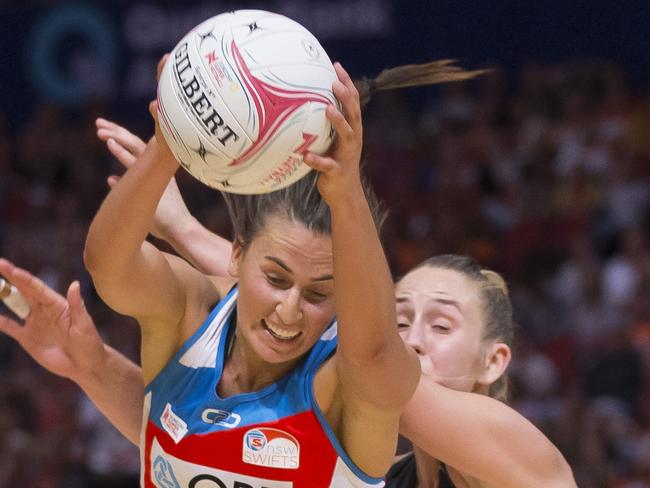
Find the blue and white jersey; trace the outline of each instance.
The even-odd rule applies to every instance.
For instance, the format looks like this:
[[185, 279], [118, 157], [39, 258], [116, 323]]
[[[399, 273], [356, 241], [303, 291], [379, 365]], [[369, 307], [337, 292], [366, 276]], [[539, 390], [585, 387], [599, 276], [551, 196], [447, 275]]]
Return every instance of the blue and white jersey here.
[[276, 382], [258, 391], [222, 398], [216, 393], [225, 362], [228, 333], [235, 319], [237, 288], [219, 302], [196, 332], [192, 335], [159, 374], [145, 389], [145, 404], [141, 447], [143, 487], [174, 488], [364, 488], [385, 486], [382, 479], [367, 476], [354, 465], [343, 450], [316, 403], [313, 392], [313, 378], [325, 360], [333, 354], [337, 345], [336, 322], [332, 323], [303, 360], [288, 374]]

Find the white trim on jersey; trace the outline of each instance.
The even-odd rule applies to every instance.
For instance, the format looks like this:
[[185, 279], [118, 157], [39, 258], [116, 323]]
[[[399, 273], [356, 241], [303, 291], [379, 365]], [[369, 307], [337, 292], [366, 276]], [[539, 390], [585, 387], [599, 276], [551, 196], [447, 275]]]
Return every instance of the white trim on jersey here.
[[189, 368], [215, 368], [217, 359], [217, 351], [219, 344], [220, 332], [225, 323], [224, 318], [228, 316], [236, 305], [236, 300], [239, 293], [233, 293], [229, 300], [224, 304], [206, 329], [190, 348], [182, 355], [178, 362], [182, 365]]

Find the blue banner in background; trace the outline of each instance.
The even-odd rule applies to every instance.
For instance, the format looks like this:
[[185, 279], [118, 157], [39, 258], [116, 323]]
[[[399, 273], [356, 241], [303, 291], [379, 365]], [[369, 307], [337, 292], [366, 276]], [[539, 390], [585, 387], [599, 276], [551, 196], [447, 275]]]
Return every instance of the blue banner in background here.
[[300, 22], [318, 37], [333, 59], [342, 61], [354, 76], [375, 75], [385, 67], [446, 57], [457, 58], [469, 69], [489, 65], [508, 70], [533, 62], [555, 62], [576, 59], [606, 59], [621, 65], [634, 82], [644, 84], [650, 82], [650, 61], [646, 51], [650, 41], [650, 31], [643, 19], [650, 19], [650, 2], [629, 2], [612, 10], [611, 2], [597, 1], [581, 5], [570, 2], [549, 6], [511, 1], [487, 2], [368, 0], [281, 0], [266, 2], [188, 2], [153, 2], [67, 3], [38, 8], [2, 8], [0, 37], [3, 47], [0, 99], [2, 112], [14, 124], [20, 124], [37, 101], [50, 101], [74, 108], [100, 97], [118, 108], [152, 99], [155, 92], [155, 66], [162, 53], [169, 51], [186, 32], [206, 18], [225, 11], [243, 8], [262, 8], [284, 14]]
[[[63, 7], [43, 15], [35, 22], [29, 37], [25, 54], [27, 76], [32, 86], [42, 98], [67, 105], [74, 105], [86, 102], [90, 97], [101, 96], [109, 96], [115, 92], [114, 75], [117, 68], [118, 42], [113, 24], [108, 16], [102, 11], [90, 6], [81, 5]], [[67, 41], [75, 39], [74, 45]]]
[[[133, 2], [125, 5], [95, 6], [91, 4], [71, 4], [40, 11], [23, 12], [29, 18], [25, 43], [12, 45], [18, 69], [3, 74], [23, 78], [20, 87], [27, 85], [37, 98], [72, 106], [83, 104], [96, 97], [125, 101], [142, 98], [152, 98], [155, 91], [155, 66], [161, 54], [170, 50], [183, 35], [200, 22], [217, 13], [242, 7], [242, 3], [200, 3], [180, 6]], [[310, 3], [308, 9], [301, 1], [281, 0], [264, 6], [269, 10], [285, 14], [306, 26], [324, 42], [342, 39], [386, 38], [392, 35], [394, 30], [390, 13], [390, 4], [383, 0], [345, 0]], [[12, 92], [11, 98], [22, 95]]]

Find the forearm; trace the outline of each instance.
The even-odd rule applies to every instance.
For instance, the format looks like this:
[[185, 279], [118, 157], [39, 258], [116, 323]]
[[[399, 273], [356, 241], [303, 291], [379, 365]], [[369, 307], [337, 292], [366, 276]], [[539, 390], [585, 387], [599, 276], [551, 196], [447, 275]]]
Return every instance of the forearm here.
[[525, 418], [503, 403], [484, 395], [452, 390], [438, 384], [429, 378], [423, 377], [415, 393], [407, 405], [400, 420], [400, 432], [430, 456], [447, 464], [484, 482], [489, 486], [510, 487], [528, 486], [533, 487], [576, 486], [567, 463], [559, 452], [545, 436]]
[[153, 139], [137, 161], [126, 173], [107, 196], [93, 220], [88, 233], [84, 255], [85, 262], [94, 279], [98, 275], [115, 275], [132, 269], [133, 261], [140, 257], [141, 247], [148, 233], [159, 200], [169, 181], [177, 169], [177, 162], [161, 150]]
[[104, 360], [95, 363], [96, 367], [91, 371], [79, 372], [79, 376], [72, 378], [82, 389], [97, 408], [125, 437], [138, 446], [141, 428], [144, 389], [141, 369], [137, 365], [115, 350], [105, 345], [104, 349], [106, 353]]
[[338, 323], [338, 344], [335, 361], [344, 396], [365, 414], [397, 415], [417, 386], [420, 373], [420, 363], [398, 335], [394, 293], [391, 275], [361, 182], [359, 167], [363, 135], [359, 95], [350, 77], [339, 63], [334, 66], [338, 79], [332, 85], [332, 90], [341, 104], [341, 111], [333, 105], [327, 107], [326, 114], [337, 133], [338, 140], [329, 156], [321, 157], [309, 152], [305, 157], [305, 162], [321, 173], [318, 179], [318, 190], [329, 206], [331, 213], [334, 280], [334, 293]]
[[336, 281], [335, 294], [337, 314], [339, 322], [354, 324], [340, 332], [339, 340], [343, 349], [354, 344], [356, 357], [372, 357], [383, 350], [390, 338], [397, 337], [396, 320], [393, 285], [388, 266], [368, 204], [360, 187], [358, 193], [349, 196], [348, 200], [331, 206], [332, 220], [332, 240], [334, 260], [334, 273]]
[[398, 335], [393, 284], [389, 269], [367, 201], [360, 186], [356, 194], [349, 194], [346, 200], [332, 206], [332, 234], [334, 261], [336, 311], [339, 324], [339, 355], [344, 362], [362, 370], [367, 377], [359, 386], [365, 391], [368, 382], [367, 394], [372, 392], [373, 400], [383, 403], [387, 400], [397, 405], [406, 401], [415, 389], [419, 378], [419, 363], [411, 354]]
[[226, 276], [231, 250], [231, 242], [205, 228], [198, 220], [190, 216], [184, 224], [174, 228], [166, 240], [178, 253], [202, 273], [215, 276]]

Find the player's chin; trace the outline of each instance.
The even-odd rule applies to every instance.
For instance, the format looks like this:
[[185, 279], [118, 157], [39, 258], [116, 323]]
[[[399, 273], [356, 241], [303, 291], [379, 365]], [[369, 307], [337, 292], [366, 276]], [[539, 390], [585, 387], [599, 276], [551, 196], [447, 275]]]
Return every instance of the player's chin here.
[[257, 337], [256, 344], [256, 351], [260, 358], [264, 361], [271, 364], [279, 364], [295, 360], [303, 356], [310, 348], [305, 344], [301, 333], [297, 337], [290, 340], [283, 339], [273, 335], [269, 330], [261, 330]]
[[280, 365], [288, 363], [292, 363], [300, 359], [306, 352], [301, 350], [288, 352], [286, 351], [279, 351], [271, 347], [263, 347], [258, 350], [259, 357], [266, 363], [270, 365]]

